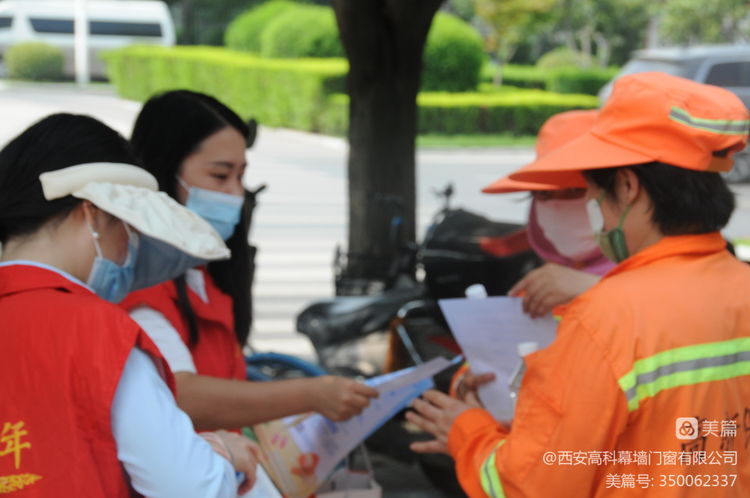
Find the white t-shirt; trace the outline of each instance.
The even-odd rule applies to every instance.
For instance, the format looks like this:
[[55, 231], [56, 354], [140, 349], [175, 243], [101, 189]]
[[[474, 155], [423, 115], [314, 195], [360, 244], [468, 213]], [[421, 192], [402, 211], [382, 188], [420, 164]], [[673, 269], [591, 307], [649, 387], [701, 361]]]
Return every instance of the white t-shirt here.
[[[142, 306], [131, 310], [130, 316], [147, 334], [157, 346], [173, 372], [183, 372], [196, 373], [197, 371], [189, 349], [182, 339], [179, 333], [162, 313], [147, 306]], [[189, 289], [195, 293], [203, 302], [208, 302], [204, 274], [199, 269], [191, 269], [186, 272], [186, 283]]]
[[157, 371], [155, 364], [147, 354], [135, 347], [129, 355], [116, 390], [111, 409], [112, 432], [117, 446], [117, 455], [129, 477], [132, 486], [141, 495], [152, 498], [231, 498], [237, 496], [238, 480], [234, 470], [228, 461], [214, 452], [208, 443], [194, 432], [192, 420], [177, 407], [173, 396]]

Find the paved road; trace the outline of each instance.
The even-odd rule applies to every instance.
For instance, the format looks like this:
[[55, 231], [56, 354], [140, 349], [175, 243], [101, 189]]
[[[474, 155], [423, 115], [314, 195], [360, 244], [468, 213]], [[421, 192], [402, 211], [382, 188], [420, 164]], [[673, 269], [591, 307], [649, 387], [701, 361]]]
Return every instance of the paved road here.
[[[310, 301], [330, 296], [333, 292], [331, 264], [334, 247], [346, 239], [346, 215], [345, 164], [347, 149], [344, 141], [281, 129], [262, 128], [256, 145], [248, 154], [249, 166], [246, 182], [250, 187], [266, 182], [270, 188], [260, 197], [251, 238], [259, 248], [255, 293], [257, 318], [252, 335], [252, 345], [261, 350], [276, 350], [312, 357], [312, 351], [306, 339], [294, 332], [294, 316]], [[418, 218], [421, 231], [439, 206], [430, 189], [453, 182], [456, 186], [455, 204], [483, 213], [495, 219], [519, 222], [524, 220], [528, 200], [521, 194], [491, 196], [478, 194], [481, 187], [531, 159], [532, 149], [493, 148], [489, 149], [423, 150], [418, 153]], [[52, 112], [75, 112], [95, 115], [125, 135], [129, 135], [139, 104], [114, 97], [108, 86], [98, 85], [83, 91], [71, 85], [12, 85], [0, 83], [0, 144], [4, 144], [29, 124]], [[750, 234], [750, 186], [737, 187], [739, 208], [726, 231], [731, 238]]]
[[[256, 300], [257, 326], [254, 332], [256, 344], [265, 344], [277, 349], [287, 349], [284, 340], [299, 344], [287, 333], [294, 325], [290, 319], [309, 301], [333, 294], [331, 262], [333, 258], [333, 247], [346, 241], [346, 146], [342, 140], [321, 138], [292, 131], [263, 129], [257, 146], [249, 155], [250, 167], [247, 177], [248, 184], [269, 183], [269, 190], [261, 196], [251, 239], [260, 246]], [[526, 200], [520, 195], [503, 199], [480, 196], [476, 193], [483, 186], [531, 157], [530, 150], [476, 151], [459, 153], [454, 151], [420, 152], [418, 159], [419, 186], [418, 217], [422, 231], [438, 207], [438, 202], [431, 192], [432, 187], [441, 187], [451, 180], [456, 186], [455, 204], [485, 211], [501, 218], [521, 221], [524, 216]]]
[[[294, 317], [308, 302], [333, 295], [331, 263], [334, 247], [346, 240], [346, 178], [345, 166], [347, 147], [343, 140], [318, 136], [281, 129], [262, 128], [256, 145], [248, 154], [249, 165], [246, 182], [250, 187], [266, 182], [270, 187], [259, 199], [251, 239], [259, 248], [255, 293], [257, 317], [252, 336], [252, 345], [261, 350], [276, 350], [312, 357], [312, 349], [305, 338], [294, 332]], [[422, 230], [438, 207], [438, 202], [430, 190], [452, 182], [456, 185], [455, 204], [488, 213], [496, 218], [523, 221], [526, 201], [523, 196], [482, 196], [477, 193], [481, 187], [532, 157], [530, 149], [479, 149], [475, 150], [422, 151], [418, 156], [419, 192], [418, 216]], [[72, 85], [20, 85], [0, 82], [0, 146], [4, 144], [30, 124], [44, 116], [56, 112], [73, 112], [94, 115], [128, 137], [140, 104], [114, 97], [109, 87], [100, 84], [83, 91]]]

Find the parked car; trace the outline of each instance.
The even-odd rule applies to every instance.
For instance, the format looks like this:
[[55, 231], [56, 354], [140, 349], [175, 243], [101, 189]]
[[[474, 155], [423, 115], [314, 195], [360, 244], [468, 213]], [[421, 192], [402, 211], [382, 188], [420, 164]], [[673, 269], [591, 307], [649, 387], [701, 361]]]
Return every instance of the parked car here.
[[[87, 5], [89, 24], [89, 64], [91, 76], [95, 78], [106, 78], [105, 65], [99, 56], [100, 52], [133, 44], [153, 44], [170, 46], [175, 44], [174, 24], [165, 2], [154, 0], [88, 0]], [[10, 46], [26, 41], [40, 41], [61, 48], [65, 56], [65, 74], [74, 75], [74, 28], [75, 2], [71, 0], [0, 0], [0, 59]]]
[[[600, 90], [599, 97], [602, 102], [606, 100], [611, 92], [613, 81], [620, 76], [649, 71], [661, 71], [672, 75], [684, 77], [699, 82], [721, 86], [735, 93], [750, 110], [750, 44], [739, 45], [711, 45], [687, 47], [658, 48], [636, 51], [630, 61], [626, 63], [614, 79]], [[747, 148], [735, 155], [735, 166], [731, 172], [726, 174], [726, 179], [731, 182], [750, 182], [750, 152]]]

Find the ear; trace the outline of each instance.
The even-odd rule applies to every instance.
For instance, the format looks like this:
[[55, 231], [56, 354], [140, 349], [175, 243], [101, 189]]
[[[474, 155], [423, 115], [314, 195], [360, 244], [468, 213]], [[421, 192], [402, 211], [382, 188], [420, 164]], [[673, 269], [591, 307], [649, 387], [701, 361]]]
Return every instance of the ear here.
[[618, 201], [626, 206], [634, 204], [634, 203], [640, 194], [642, 188], [638, 177], [632, 169], [625, 167], [627, 168], [621, 168], [617, 171], [615, 187]]
[[83, 200], [79, 208], [80, 215], [82, 219], [90, 228], [94, 233], [98, 233], [100, 226], [100, 216], [98, 216], [100, 211], [94, 204], [87, 200]]

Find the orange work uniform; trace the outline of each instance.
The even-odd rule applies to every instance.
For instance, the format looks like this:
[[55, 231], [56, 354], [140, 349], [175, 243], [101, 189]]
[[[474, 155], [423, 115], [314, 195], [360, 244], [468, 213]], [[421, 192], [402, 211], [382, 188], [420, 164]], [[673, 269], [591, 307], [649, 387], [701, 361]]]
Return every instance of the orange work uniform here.
[[455, 459], [460, 482], [469, 496], [548, 497], [652, 497], [750, 496], [750, 268], [727, 252], [720, 233], [667, 237], [620, 263], [597, 285], [572, 302], [566, 310], [555, 340], [549, 347], [526, 357], [527, 370], [520, 390], [515, 417], [510, 430], [497, 423], [485, 410], [471, 409], [458, 416], [450, 430], [448, 448]]

